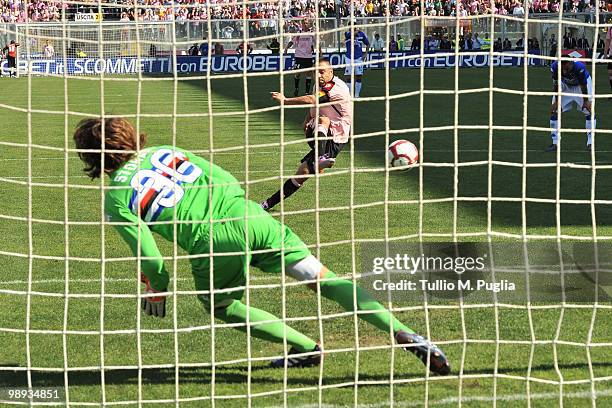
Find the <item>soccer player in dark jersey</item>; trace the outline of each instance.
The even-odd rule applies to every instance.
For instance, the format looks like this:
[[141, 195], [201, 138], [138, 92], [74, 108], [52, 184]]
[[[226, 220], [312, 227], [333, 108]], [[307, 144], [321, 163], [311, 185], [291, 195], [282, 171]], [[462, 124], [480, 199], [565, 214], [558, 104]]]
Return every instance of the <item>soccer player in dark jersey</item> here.
[[[596, 118], [591, 116], [591, 107], [593, 96], [592, 79], [584, 63], [577, 61], [565, 60], [560, 63], [557, 61], [552, 64], [551, 69], [553, 84], [553, 92], [557, 93], [559, 85], [562, 93], [581, 94], [577, 96], [563, 95], [559, 101], [557, 101], [557, 95], [553, 95], [551, 108], [550, 125], [552, 129], [552, 144], [545, 150], [548, 152], [553, 152], [557, 150], [559, 137], [558, 132], [558, 106], [561, 106], [561, 112], [566, 112], [574, 107], [585, 115], [585, 127], [587, 131], [587, 138], [586, 149], [590, 152], [592, 144], [592, 133], [596, 126]], [[559, 67], [561, 82], [558, 82], [559, 74]]]
[[[247, 199], [239, 181], [223, 169], [187, 151], [174, 146], [157, 146], [144, 149], [147, 136], [137, 134], [131, 123], [121, 118], [97, 119], [82, 119], [75, 132], [74, 140], [87, 174], [93, 179], [108, 174], [110, 182], [105, 195], [104, 207], [107, 218], [130, 247], [134, 255], [140, 258], [141, 280], [146, 286], [141, 302], [145, 314], [165, 318], [167, 290], [170, 278], [153, 234], [173, 242], [189, 253], [198, 298], [210, 314], [212, 308], [215, 317], [227, 323], [237, 324], [236, 328], [246, 332], [247, 321], [254, 337], [281, 344], [286, 340], [291, 347], [290, 356], [272, 361], [272, 367], [299, 367], [319, 365], [322, 351], [317, 342], [291, 327], [274, 315], [241, 302], [246, 282], [246, 271], [251, 265], [270, 273], [280, 273], [284, 269], [289, 276], [305, 282], [316, 292], [319, 286], [321, 295], [338, 303], [347, 310], [370, 311], [357, 316], [386, 333], [394, 333], [396, 342], [413, 353], [435, 373], [449, 374], [450, 365], [441, 350], [403, 324], [366, 292], [348, 280], [339, 278], [316, 259], [297, 235], [266, 212], [256, 203]], [[210, 287], [211, 259], [213, 288]], [[217, 291], [236, 287], [234, 291]]]
[[355, 77], [354, 92], [355, 98], [359, 98], [362, 86], [362, 79], [364, 71], [364, 67], [363, 62], [367, 60], [367, 51], [370, 45], [367, 35], [362, 30], [356, 30], [353, 38], [351, 31], [345, 31], [345, 44], [346, 50], [344, 60], [346, 65], [345, 72], [345, 81], [352, 93], [351, 83], [353, 75]]

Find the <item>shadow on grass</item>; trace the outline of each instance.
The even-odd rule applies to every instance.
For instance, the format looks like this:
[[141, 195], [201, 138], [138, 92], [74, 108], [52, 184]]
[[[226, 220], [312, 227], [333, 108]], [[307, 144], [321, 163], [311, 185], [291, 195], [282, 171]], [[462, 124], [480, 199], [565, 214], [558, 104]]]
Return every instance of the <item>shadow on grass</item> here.
[[[231, 366], [220, 366], [215, 368], [215, 376], [218, 384], [245, 384], [248, 379], [248, 367], [244, 364]], [[172, 368], [166, 368], [154, 369], [148, 368], [142, 370], [142, 384], [165, 385], [175, 385], [176, 371]], [[138, 384], [139, 369], [111, 369], [104, 371], [104, 380], [106, 385], [133, 385]], [[211, 368], [200, 368], [184, 367], [179, 369], [179, 380], [181, 384], [206, 384], [211, 382], [212, 378]], [[253, 374], [250, 381], [254, 384], [278, 384], [282, 382], [282, 369], [274, 369], [267, 366], [253, 366], [252, 370]], [[317, 386], [319, 382], [319, 368], [289, 370], [287, 383], [293, 385]], [[64, 372], [48, 372], [37, 370], [32, 370], [32, 386], [60, 387], [64, 386]], [[97, 386], [101, 384], [101, 370], [86, 370], [85, 371], [71, 372], [68, 379], [69, 385]], [[0, 374], [0, 387], [27, 387], [27, 377], [26, 372], [20, 371], [2, 370]], [[387, 386], [384, 382], [389, 380], [389, 374], [371, 374], [359, 372], [359, 380], [382, 382], [378, 384], [367, 384], [362, 386]], [[349, 383], [354, 380], [354, 374], [344, 376], [324, 375], [325, 383]], [[515, 367], [513, 368], [499, 368], [498, 374], [527, 374], [528, 367]], [[569, 370], [573, 369], [588, 370], [588, 364], [572, 363], [558, 365], [559, 370]], [[532, 365], [532, 372], [555, 372], [555, 366], [551, 364]], [[464, 370], [463, 374], [493, 374], [493, 367], [471, 370]], [[423, 372], [399, 374], [396, 370], [395, 378], [399, 377], [409, 379], [423, 377]], [[605, 368], [612, 367], [612, 362], [592, 362], [592, 368]], [[15, 367], [15, 365], [4, 365], [0, 367]]]
[[[519, 130], [495, 130], [490, 146], [488, 129], [470, 130], [460, 129], [457, 134], [458, 162], [475, 164], [457, 168], [458, 197], [482, 197], [480, 201], [464, 201], [459, 204], [474, 217], [486, 220], [489, 169], [488, 164], [490, 147], [494, 161], [523, 164], [523, 132]], [[521, 167], [495, 164], [491, 168], [492, 197], [521, 199], [524, 179], [528, 198], [555, 200], [557, 191], [555, 167], [528, 168], [525, 179]], [[396, 98], [389, 105], [389, 127], [396, 130], [409, 129], [390, 136], [390, 140], [404, 138], [419, 144], [419, 95]], [[425, 131], [421, 153], [426, 163], [455, 163], [453, 129]], [[459, 107], [457, 121], [460, 125], [489, 125], [489, 92], [485, 91], [458, 95]], [[454, 124], [455, 95], [425, 94], [423, 105], [424, 126], [450, 126]], [[591, 171], [587, 168], [569, 168], [560, 170], [560, 199], [591, 200]], [[355, 106], [355, 135], [385, 130], [386, 101], [356, 101]], [[496, 92], [493, 96], [493, 125], [523, 126], [523, 96]], [[453, 197], [454, 167], [424, 167], [423, 182], [426, 198]], [[384, 135], [355, 139], [356, 166], [384, 167], [386, 148]], [[268, 93], [279, 88], [278, 76], [248, 77], [249, 110], [274, 106]], [[493, 224], [520, 228], [522, 224], [522, 202], [493, 201], [491, 208]], [[543, 149], [551, 142], [548, 132], [530, 131], [526, 139], [528, 163], [556, 163], [556, 154], [544, 154]], [[555, 203], [527, 202], [527, 227], [555, 227], [557, 218]], [[590, 164], [591, 155], [583, 150], [586, 136], [582, 134], [567, 134], [561, 156], [561, 163]], [[590, 204], [560, 204], [561, 226], [592, 226]], [[398, 70], [391, 72], [390, 94], [395, 95], [420, 89], [419, 70]], [[211, 85], [213, 94], [244, 103], [245, 91], [243, 81], [215, 76]], [[548, 127], [550, 97], [528, 97], [528, 126]], [[453, 70], [431, 69], [425, 72], [425, 89], [454, 90]], [[523, 91], [523, 69], [501, 68], [494, 86]], [[464, 69], [460, 72], [460, 89], [488, 87], [488, 70]], [[384, 96], [384, 71], [369, 71], [365, 77], [363, 96]], [[609, 170], [598, 170], [594, 197], [599, 200], [612, 200], [612, 178]], [[549, 69], [535, 68], [529, 72], [530, 91], [548, 91], [550, 87]], [[596, 163], [612, 165], [612, 139], [601, 134], [597, 140]], [[612, 205], [594, 204], [598, 226], [612, 225]], [[285, 127], [298, 130], [304, 114], [304, 109], [286, 109]], [[612, 106], [600, 102], [598, 128], [611, 128], [606, 119], [612, 117]], [[564, 115], [565, 127], [584, 129], [582, 114], [574, 112]], [[262, 115], [272, 123], [279, 123], [279, 110], [253, 114]], [[412, 188], [419, 178], [419, 171], [406, 173], [406, 186]], [[199, 88], [206, 94], [206, 80], [185, 80], [186, 84]], [[268, 129], [249, 128], [252, 135], [278, 132], [278, 125]], [[292, 95], [293, 77], [288, 73], [285, 78], [285, 94]], [[236, 128], [237, 135], [244, 133], [244, 129]], [[607, 81], [599, 81], [602, 88]]]

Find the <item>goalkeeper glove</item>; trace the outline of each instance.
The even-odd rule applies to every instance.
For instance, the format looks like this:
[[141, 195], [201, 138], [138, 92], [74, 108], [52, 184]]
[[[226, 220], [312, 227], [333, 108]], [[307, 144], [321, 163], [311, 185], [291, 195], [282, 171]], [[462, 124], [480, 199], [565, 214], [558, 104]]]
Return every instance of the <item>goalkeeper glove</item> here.
[[[142, 298], [141, 303], [141, 307], [144, 312], [148, 315], [152, 315], [157, 317], [164, 318], [166, 313], [166, 296], [150, 296]], [[151, 287], [149, 279], [145, 275], [141, 273], [141, 282], [146, 285], [145, 291], [146, 295], [150, 295], [156, 293], [161, 293]]]

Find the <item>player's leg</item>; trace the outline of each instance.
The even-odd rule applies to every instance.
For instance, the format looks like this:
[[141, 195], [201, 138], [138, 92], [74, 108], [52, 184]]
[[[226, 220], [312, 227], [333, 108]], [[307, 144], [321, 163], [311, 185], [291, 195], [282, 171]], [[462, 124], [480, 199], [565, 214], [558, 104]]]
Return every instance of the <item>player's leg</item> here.
[[[237, 288], [235, 291], [229, 292], [202, 294], [198, 295], [198, 299], [202, 302], [209, 314], [213, 307], [215, 318], [229, 324], [240, 324], [234, 328], [246, 333], [248, 320], [251, 335], [264, 340], [281, 344], [286, 340], [293, 349], [300, 353], [313, 351], [317, 346], [316, 342], [307, 336], [288, 326], [279, 318], [270, 313], [252, 306], [247, 307], [241, 300], [243, 295], [246, 278], [246, 270], [250, 262], [250, 255], [237, 256], [233, 255], [223, 256], [224, 253], [246, 252], [246, 244], [243, 219], [227, 221], [223, 224], [215, 224], [213, 251], [216, 255], [212, 257], [213, 267], [213, 282], [215, 290]], [[194, 276], [196, 291], [210, 291], [210, 257], [192, 259], [192, 269]], [[238, 218], [245, 215], [244, 204], [240, 203], [227, 216], [231, 218]], [[205, 255], [209, 252], [209, 242], [202, 242], [198, 252]]]
[[[607, 68], [609, 80], [611, 91], [612, 89], [612, 62], [609, 62], [607, 66]], [[607, 99], [612, 99], [612, 97], [610, 97]]]
[[299, 281], [312, 281], [308, 285], [312, 290], [317, 291], [317, 280], [321, 295], [340, 304], [346, 311], [353, 311], [357, 307], [359, 317], [386, 333], [393, 333], [395, 339], [398, 343], [407, 345], [406, 349], [414, 353], [425, 363], [430, 362], [430, 369], [437, 373], [446, 374], [451, 370], [448, 362], [441, 350], [398, 320], [393, 314], [377, 301], [367, 292], [349, 280], [337, 278], [335, 274], [322, 265], [309, 251], [299, 237], [287, 227], [270, 216], [259, 223], [249, 223], [253, 232], [253, 242], [256, 249], [278, 249], [265, 253], [259, 253], [253, 256], [252, 264], [264, 271], [277, 273], [281, 272], [283, 263], [288, 275]]
[[[563, 112], [570, 110], [572, 106], [577, 100], [576, 98], [565, 96], [560, 96], [560, 105], [556, 101], [556, 96], [553, 96], [552, 99], [550, 121], [552, 144], [546, 148], [545, 152], [555, 152], [557, 149], [559, 141], [559, 125], [558, 121], [559, 115]], [[571, 89], [562, 88], [562, 92], [567, 92], [569, 93], [573, 92]], [[559, 105], [561, 108], [561, 112], [559, 112]]]
[[[330, 125], [330, 119], [324, 116], [320, 116], [317, 121], [312, 120], [306, 127], [305, 134], [308, 139], [314, 138], [315, 129], [317, 133], [318, 152], [319, 158], [315, 158], [314, 140], [308, 142], [311, 147], [310, 152], [302, 158], [301, 163], [296, 172], [295, 176], [286, 181], [281, 190], [279, 190], [267, 199], [261, 203], [261, 207], [267, 211], [271, 209], [279, 203], [281, 198], [286, 199], [300, 189], [304, 182], [308, 179], [307, 175], [316, 173], [315, 166], [321, 172], [326, 168], [332, 167], [335, 162], [335, 158], [325, 156], [326, 150], [327, 140], [326, 140]], [[318, 161], [318, 166], [314, 165]]]
[[[294, 76], [294, 97], [297, 97], [299, 94], [299, 89], [300, 79], [301, 73], [296, 73]], [[302, 67], [300, 61], [300, 59], [296, 58], [295, 57], [295, 62], [293, 68], [294, 69], [301, 69]]]
[[[355, 73], [355, 90], [354, 94], [355, 98], [359, 98], [362, 87], [362, 79], [364, 66], [362, 65], [358, 65], [354, 67]], [[360, 63], [362, 63], [362, 59], [360, 58], [355, 62]]]
[[362, 75], [356, 75], [355, 78], [355, 97], [358, 98], [360, 97], [360, 94], [362, 86]]
[[[596, 128], [596, 118], [591, 111], [584, 109], [580, 109], [585, 116], [585, 127], [587, 135], [587, 140], [586, 147], [587, 151], [590, 151], [593, 143], [593, 132]], [[594, 101], [592, 84], [592, 80], [589, 76], [587, 83], [587, 87], [588, 97], [591, 104], [591, 109]]]
[[344, 56], [345, 69], [344, 76], [344, 80], [348, 87], [351, 94], [353, 94], [353, 89], [351, 86], [353, 67], [352, 60]]
[[312, 70], [310, 70], [313, 67], [313, 61], [309, 59], [305, 65], [305, 67], [309, 68], [310, 69], [305, 74], [305, 94], [308, 95], [312, 93], [312, 88], [311, 90], [312, 84]]
[[299, 91], [300, 77], [300, 73], [296, 73], [294, 76], [294, 97], [300, 96], [299, 95]]

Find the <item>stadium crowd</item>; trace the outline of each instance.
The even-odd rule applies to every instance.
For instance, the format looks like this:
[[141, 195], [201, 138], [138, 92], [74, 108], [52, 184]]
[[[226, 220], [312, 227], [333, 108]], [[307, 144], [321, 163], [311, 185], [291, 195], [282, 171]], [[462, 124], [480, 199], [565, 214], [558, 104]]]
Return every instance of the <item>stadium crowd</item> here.
[[[391, 16], [412, 16], [420, 14], [420, 0], [345, 0], [337, 5], [335, 0], [286, 0], [282, 2], [262, 2], [244, 7], [231, 0], [211, 0], [209, 9], [203, 0], [136, 0], [139, 6], [136, 10], [120, 5], [132, 5], [132, 0], [102, 0], [101, 6], [105, 20], [136, 20], [147, 21], [170, 20], [206, 20], [210, 12], [210, 19], [235, 19], [246, 18], [269, 20], [260, 24], [275, 24], [274, 20], [282, 13], [284, 17], [317, 17], [316, 1], [318, 1], [318, 16], [330, 18], [351, 16], [351, 11], [355, 17], [370, 17], [385, 16], [388, 9]], [[424, 0], [425, 14], [431, 16], [463, 16], [496, 13], [502, 15], [522, 15], [526, 13], [555, 13], [559, 11], [562, 0]], [[1, 18], [4, 23], [23, 22], [27, 21], [34, 22], [60, 21], [63, 14], [70, 21], [76, 13], [98, 13], [98, 2], [91, 0], [84, 1], [79, 4], [69, 4], [56, 0], [0, 0]], [[612, 12], [612, 0], [568, 0], [563, 2], [564, 12], [594, 12], [597, 4], [602, 11]]]

